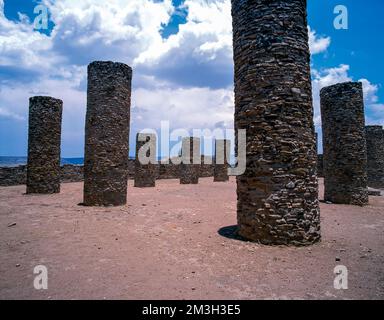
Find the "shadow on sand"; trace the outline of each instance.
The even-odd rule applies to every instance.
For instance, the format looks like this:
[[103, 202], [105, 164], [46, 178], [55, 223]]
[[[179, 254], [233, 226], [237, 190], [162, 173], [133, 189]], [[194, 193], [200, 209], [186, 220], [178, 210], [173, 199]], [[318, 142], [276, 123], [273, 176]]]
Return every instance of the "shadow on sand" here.
[[237, 225], [233, 225], [231, 226], [227, 226], [219, 229], [218, 232], [219, 235], [226, 238], [236, 240], [245, 242], [249, 242], [250, 241], [246, 239], [237, 234]]

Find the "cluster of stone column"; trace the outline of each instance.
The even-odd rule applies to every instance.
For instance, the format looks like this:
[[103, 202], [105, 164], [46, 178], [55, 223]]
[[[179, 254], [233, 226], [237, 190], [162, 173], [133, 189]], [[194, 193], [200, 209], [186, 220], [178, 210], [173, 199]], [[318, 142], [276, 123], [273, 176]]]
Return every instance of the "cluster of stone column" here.
[[320, 93], [323, 136], [324, 162], [324, 186], [325, 190], [324, 199], [327, 201], [338, 204], [364, 205], [368, 204], [367, 173], [367, 153], [365, 133], [365, 123], [362, 83], [348, 82], [330, 86], [322, 89]]
[[[317, 169], [319, 160], [317, 154], [317, 135], [314, 131], [306, 5], [306, 0], [232, 0], [233, 40], [235, 71], [235, 128], [247, 130], [246, 145], [247, 167], [245, 173], [237, 178], [237, 203], [238, 234], [247, 239], [270, 245], [309, 245], [321, 240]], [[132, 68], [122, 63], [95, 61], [88, 66], [87, 112], [86, 117], [84, 183], [84, 206], [114, 206], [127, 204], [127, 191]], [[343, 204], [364, 205], [368, 203], [368, 186], [384, 188], [384, 132], [381, 126], [365, 126], [362, 83], [347, 82], [323, 88], [320, 93], [323, 130], [325, 201]], [[49, 97], [32, 97], [30, 101], [27, 193], [55, 193], [60, 191], [60, 145], [62, 110], [63, 101]], [[136, 141], [135, 187], [156, 187], [156, 136], [152, 134], [138, 134]], [[199, 180], [201, 159], [199, 138], [189, 137], [182, 140], [180, 184], [197, 184]], [[215, 140], [215, 155], [214, 182], [228, 181], [228, 161], [230, 145], [229, 140]], [[241, 147], [236, 136], [237, 149]]]
[[381, 189], [384, 188], [384, 132], [382, 126], [366, 126], [365, 131], [366, 135], [367, 149], [367, 170], [368, 186], [373, 188], [377, 188]]
[[140, 188], [151, 187], [155, 187], [156, 181], [156, 134], [138, 133], [136, 139], [136, 148], [135, 169], [134, 186]]
[[122, 63], [95, 61], [88, 66], [88, 77], [87, 106], [85, 136], [84, 191], [84, 206], [116, 206], [126, 204], [127, 194], [130, 115], [132, 69], [127, 65]]
[[201, 162], [200, 139], [195, 137], [187, 137], [182, 140], [182, 147], [181, 154], [182, 160], [180, 166], [180, 184], [198, 184], [199, 180], [199, 175]]
[[29, 99], [29, 122], [28, 145], [27, 182], [27, 194], [51, 194], [60, 192], [60, 168], [61, 130], [63, 103], [61, 100], [50, 97], [42, 96], [36, 96]]
[[302, 0], [256, 0], [252, 1], [232, 0], [234, 63], [235, 61], [235, 129], [247, 129], [246, 149], [247, 167], [245, 174], [237, 178], [238, 212], [238, 234], [245, 238], [266, 244], [282, 244], [307, 245], [320, 241], [320, 214], [318, 198], [318, 184], [316, 172], [317, 157], [316, 157], [310, 70], [310, 59], [307, 24], [306, 1]]
[[215, 155], [214, 178], [214, 182], [225, 182], [229, 180], [228, 169], [228, 160], [230, 148], [230, 140], [225, 140], [219, 139], [215, 141]]

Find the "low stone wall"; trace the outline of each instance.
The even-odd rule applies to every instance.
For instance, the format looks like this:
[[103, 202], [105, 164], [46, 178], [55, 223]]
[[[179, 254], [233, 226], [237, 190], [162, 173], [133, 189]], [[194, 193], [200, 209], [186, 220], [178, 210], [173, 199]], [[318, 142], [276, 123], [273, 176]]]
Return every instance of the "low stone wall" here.
[[9, 186], [26, 184], [26, 177], [27, 169], [25, 165], [21, 166], [13, 167], [0, 167], [0, 186]]
[[81, 165], [65, 165], [61, 167], [61, 182], [79, 182], [83, 181], [84, 177], [84, 167]]
[[[26, 166], [18, 166], [16, 167], [0, 167], [0, 186], [9, 186], [22, 185], [26, 183], [26, 173], [27, 171]], [[80, 165], [65, 165], [61, 167], [61, 182], [65, 183], [70, 182], [81, 182], [84, 178], [84, 167]], [[171, 164], [166, 165], [162, 164], [156, 165], [157, 179], [180, 179], [180, 169], [179, 165]], [[200, 168], [200, 177], [213, 177], [214, 171], [214, 165], [202, 164]], [[129, 179], [134, 179], [135, 167], [134, 160], [130, 159], [128, 165]]]
[[[24, 164], [23, 166], [11, 167], [0, 167], [0, 186], [12, 186], [26, 184], [27, 168]], [[78, 182], [83, 181], [83, 166], [75, 165], [65, 165], [61, 167], [61, 182]]]

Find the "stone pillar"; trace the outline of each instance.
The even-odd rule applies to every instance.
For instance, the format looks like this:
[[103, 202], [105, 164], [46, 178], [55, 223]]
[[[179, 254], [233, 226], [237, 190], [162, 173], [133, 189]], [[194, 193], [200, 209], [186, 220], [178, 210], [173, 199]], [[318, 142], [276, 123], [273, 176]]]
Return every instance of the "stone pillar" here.
[[324, 167], [323, 154], [318, 154], [318, 158], [317, 156], [318, 162], [317, 167], [318, 177], [324, 177]]
[[310, 57], [308, 40], [306, 0], [256, 0], [252, 1], [232, 0], [233, 33], [235, 72], [235, 129], [246, 129], [247, 133], [246, 154], [247, 158], [247, 168], [245, 173], [237, 178], [238, 211], [238, 233], [242, 237], [265, 244], [276, 245], [284, 244], [297, 245], [307, 245], [320, 241], [320, 214], [318, 198], [318, 182], [316, 172], [317, 156], [316, 158], [310, 68]]
[[216, 140], [215, 143], [215, 153], [214, 174], [214, 182], [225, 182], [229, 180], [228, 171], [228, 155], [227, 153], [230, 149], [230, 140]]
[[346, 82], [323, 88], [320, 93], [323, 134], [324, 162], [324, 184], [325, 192], [324, 199], [333, 203], [340, 204], [363, 205], [368, 204], [367, 176], [367, 160], [365, 130], [364, 108], [362, 84], [360, 83]]
[[183, 139], [182, 144], [182, 152], [181, 150], [182, 158], [182, 162], [180, 166], [180, 184], [198, 184], [201, 163], [200, 142], [200, 138], [189, 137]]
[[129, 151], [129, 138], [132, 70], [128, 65], [120, 63], [96, 61], [88, 65], [88, 83], [85, 143], [84, 188], [84, 205], [91, 206], [116, 206], [126, 204], [127, 196], [128, 163]]
[[60, 192], [60, 180], [61, 130], [63, 102], [59, 100], [51, 97], [37, 96], [29, 99], [29, 124], [28, 147], [27, 182], [27, 194], [51, 194]]
[[316, 141], [316, 145], [317, 163], [317, 173], [318, 177], [323, 177], [323, 156], [322, 154], [318, 154], [318, 133], [315, 133]]
[[136, 139], [136, 148], [135, 169], [134, 186], [139, 188], [150, 187], [155, 187], [157, 171], [156, 170], [156, 134], [138, 133]]
[[367, 155], [367, 161], [368, 185], [369, 187], [383, 189], [384, 187], [384, 132], [382, 126], [366, 126]]

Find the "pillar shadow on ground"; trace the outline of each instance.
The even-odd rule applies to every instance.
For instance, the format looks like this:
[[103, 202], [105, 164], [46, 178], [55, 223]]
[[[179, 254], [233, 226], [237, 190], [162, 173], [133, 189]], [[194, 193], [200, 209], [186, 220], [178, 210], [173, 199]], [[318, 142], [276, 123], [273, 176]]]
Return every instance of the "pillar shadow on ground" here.
[[218, 234], [223, 237], [230, 239], [235, 240], [246, 242], [251, 242], [245, 238], [241, 237], [237, 232], [238, 226], [236, 225], [231, 225], [233, 226], [229, 226], [223, 227], [218, 230]]

